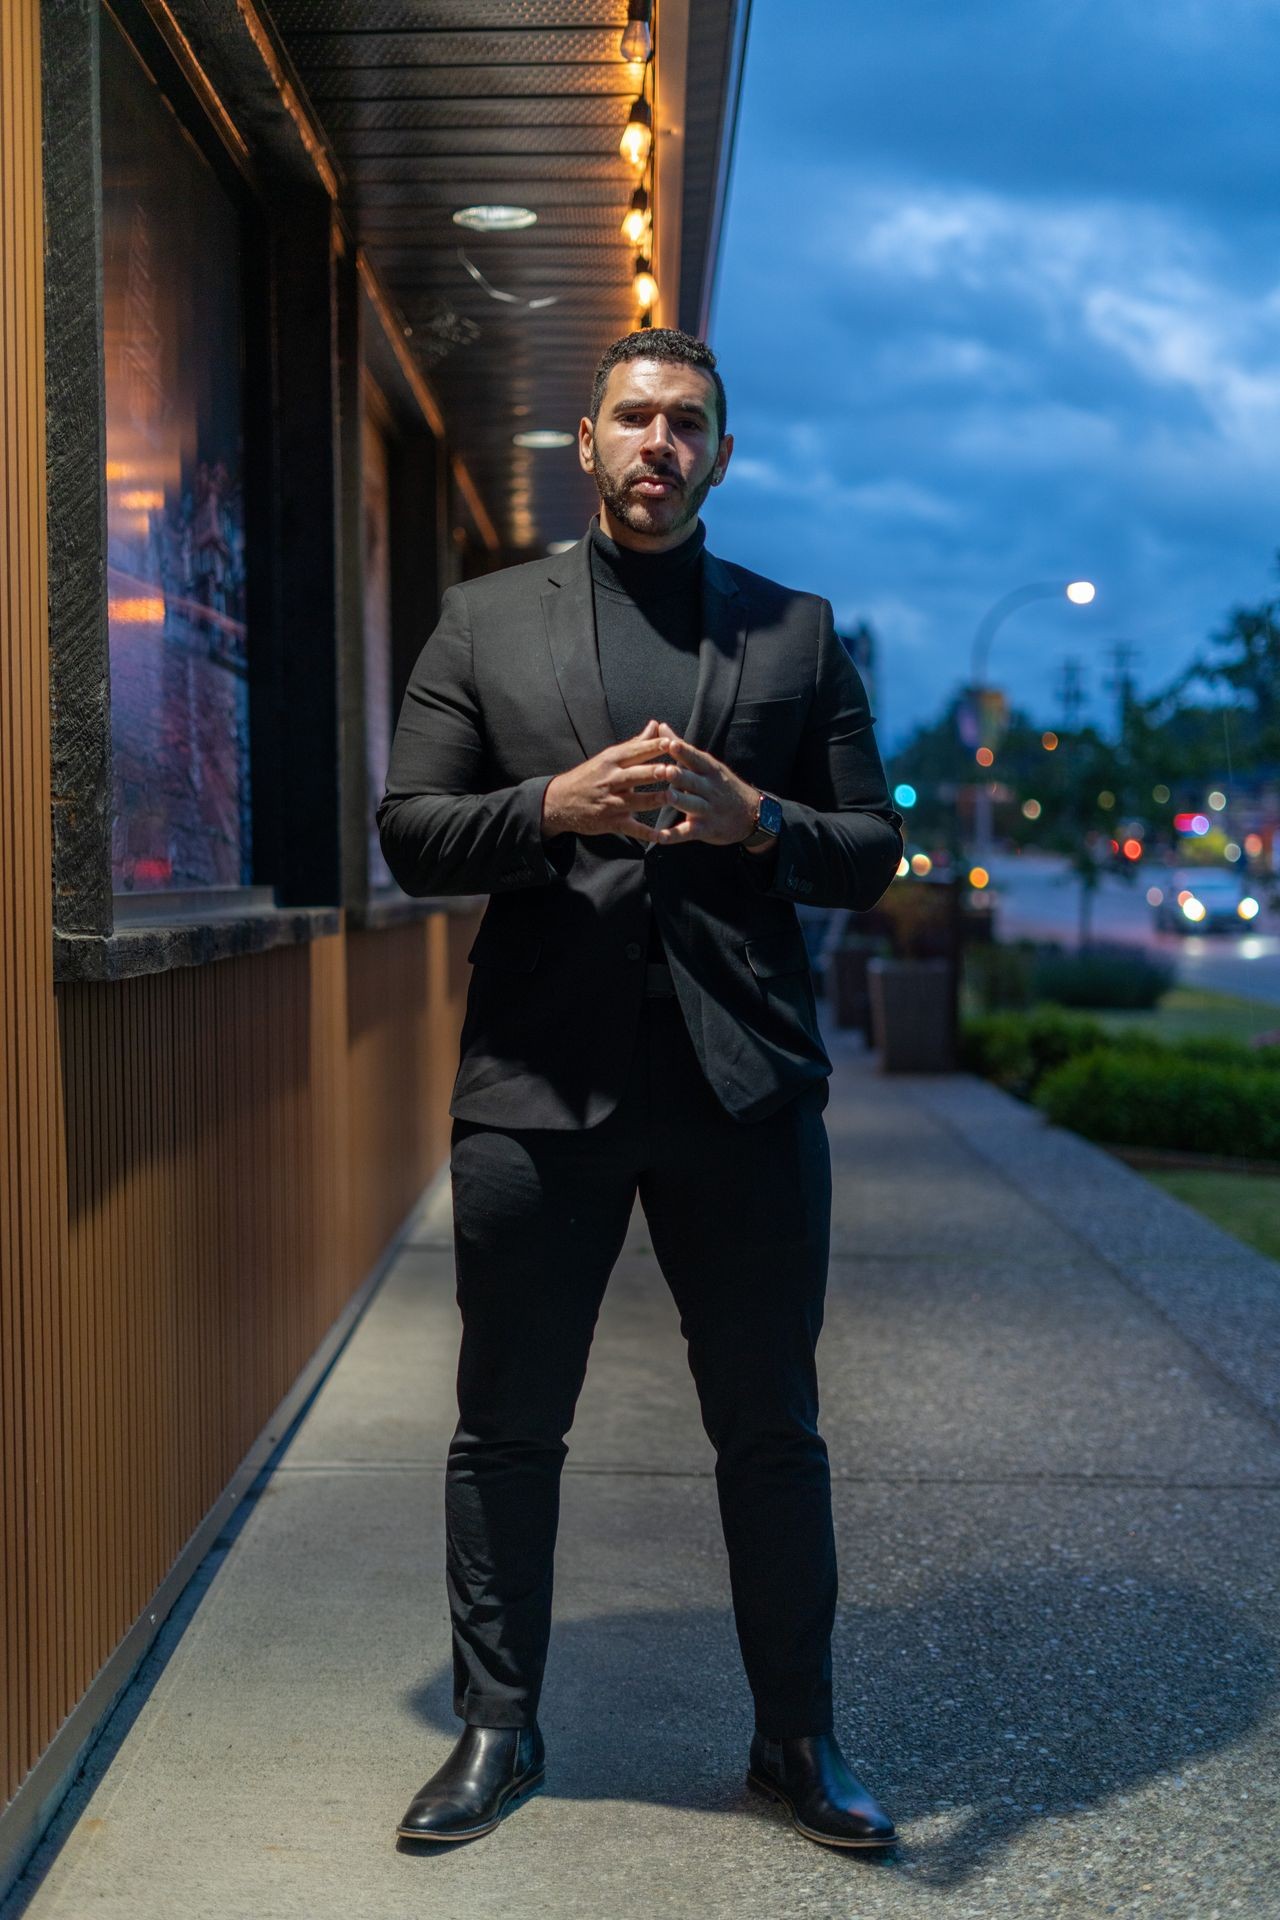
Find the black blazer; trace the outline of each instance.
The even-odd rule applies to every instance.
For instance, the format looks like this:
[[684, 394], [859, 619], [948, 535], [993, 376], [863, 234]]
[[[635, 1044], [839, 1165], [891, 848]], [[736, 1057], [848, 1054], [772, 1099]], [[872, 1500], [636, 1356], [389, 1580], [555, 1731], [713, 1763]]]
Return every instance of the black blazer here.
[[572, 1129], [594, 1125], [614, 1108], [624, 1083], [640, 1012], [650, 913], [656, 914], [690, 1036], [708, 1080], [728, 1113], [742, 1122], [761, 1119], [832, 1068], [820, 1038], [811, 973], [794, 903], [867, 909], [885, 892], [902, 856], [901, 816], [890, 803], [864, 685], [835, 633], [831, 604], [704, 553], [699, 677], [687, 738], [781, 800], [784, 825], [775, 854], [698, 843], [660, 847], [622, 836], [540, 835], [541, 797], [551, 778], [616, 741], [598, 666], [588, 535], [563, 554], [498, 571], [446, 590], [439, 618], [409, 677], [376, 821], [390, 872], [410, 896], [486, 893], [491, 896], [469, 958], [473, 965], [450, 1113], [496, 1126]]

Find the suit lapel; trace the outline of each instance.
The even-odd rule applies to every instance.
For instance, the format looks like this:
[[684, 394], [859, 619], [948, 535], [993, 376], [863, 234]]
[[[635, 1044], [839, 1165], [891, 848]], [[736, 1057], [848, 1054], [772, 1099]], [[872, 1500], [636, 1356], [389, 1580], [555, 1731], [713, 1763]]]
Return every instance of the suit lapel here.
[[547, 639], [560, 691], [585, 758], [591, 758], [617, 739], [606, 702], [599, 666], [589, 555], [589, 534], [561, 556], [547, 572], [552, 583], [541, 596]]
[[[693, 706], [684, 735], [692, 745], [717, 755], [733, 707], [741, 677], [747, 630], [743, 599], [729, 567], [704, 548], [701, 573], [701, 637], [699, 651], [699, 671]], [[683, 816], [677, 808], [668, 804], [661, 809], [656, 824], [662, 827], [675, 825]]]
[[729, 719], [740, 682], [746, 638], [746, 623], [742, 597], [729, 567], [704, 549], [702, 560], [702, 633], [699, 652], [699, 676], [686, 735], [692, 744], [714, 754]]

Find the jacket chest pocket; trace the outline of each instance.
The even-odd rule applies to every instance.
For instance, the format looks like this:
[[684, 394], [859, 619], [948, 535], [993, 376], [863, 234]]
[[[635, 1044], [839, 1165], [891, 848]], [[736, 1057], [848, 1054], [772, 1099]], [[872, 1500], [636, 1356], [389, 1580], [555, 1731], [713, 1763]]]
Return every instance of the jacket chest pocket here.
[[764, 762], [773, 768], [790, 766], [800, 734], [805, 708], [802, 696], [794, 695], [739, 700], [734, 707], [725, 731], [723, 757], [726, 763], [736, 771]]

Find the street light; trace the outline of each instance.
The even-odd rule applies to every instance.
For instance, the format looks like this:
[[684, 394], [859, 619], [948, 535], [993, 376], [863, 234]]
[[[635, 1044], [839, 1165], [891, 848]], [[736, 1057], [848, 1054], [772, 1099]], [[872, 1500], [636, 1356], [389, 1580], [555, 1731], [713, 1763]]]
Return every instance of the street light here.
[[1095, 599], [1097, 589], [1090, 581], [1079, 580], [1069, 582], [1029, 583], [1011, 591], [992, 605], [977, 626], [972, 645], [971, 683], [975, 688], [983, 685], [990, 645], [997, 629], [1011, 614], [1034, 601], [1063, 595], [1074, 605], [1088, 605]]
[[[991, 644], [998, 629], [1010, 615], [1035, 601], [1064, 595], [1071, 604], [1084, 607], [1094, 601], [1096, 589], [1093, 583], [1085, 580], [1027, 583], [1002, 596], [987, 611], [978, 624], [972, 641], [970, 695], [976, 712], [980, 707]], [[992, 839], [992, 815], [991, 796], [985, 783], [977, 789], [974, 825], [975, 841], [980, 853], [988, 853]]]

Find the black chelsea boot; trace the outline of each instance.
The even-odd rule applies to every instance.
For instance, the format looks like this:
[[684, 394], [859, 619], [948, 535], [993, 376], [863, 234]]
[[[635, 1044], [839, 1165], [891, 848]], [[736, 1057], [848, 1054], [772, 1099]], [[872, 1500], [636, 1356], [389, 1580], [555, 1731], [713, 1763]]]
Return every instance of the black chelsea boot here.
[[893, 1821], [848, 1766], [833, 1733], [773, 1740], [757, 1731], [751, 1743], [748, 1784], [777, 1798], [790, 1813], [795, 1830], [813, 1841], [832, 1846], [853, 1848], [891, 1846], [899, 1839]]
[[528, 1728], [465, 1726], [451, 1754], [415, 1796], [398, 1827], [398, 1838], [423, 1841], [462, 1841], [493, 1831], [503, 1817], [544, 1784], [545, 1756], [542, 1736], [536, 1725]]

